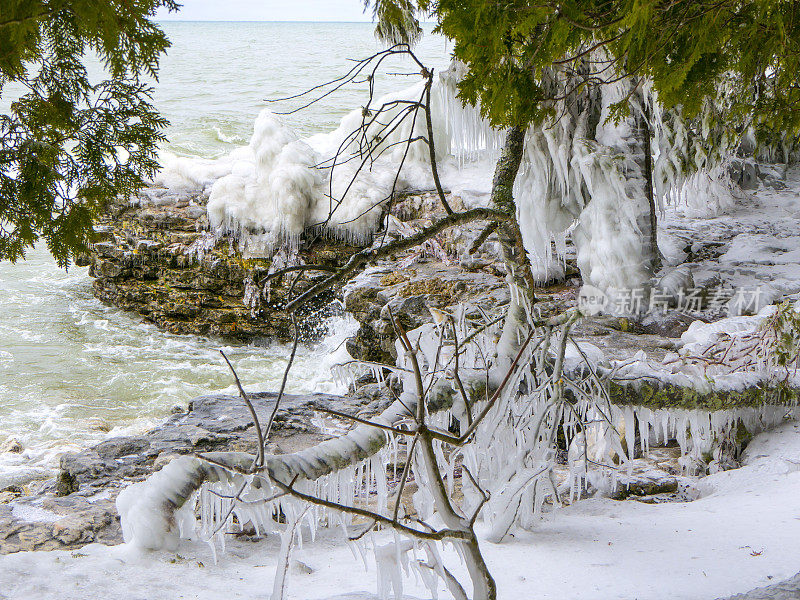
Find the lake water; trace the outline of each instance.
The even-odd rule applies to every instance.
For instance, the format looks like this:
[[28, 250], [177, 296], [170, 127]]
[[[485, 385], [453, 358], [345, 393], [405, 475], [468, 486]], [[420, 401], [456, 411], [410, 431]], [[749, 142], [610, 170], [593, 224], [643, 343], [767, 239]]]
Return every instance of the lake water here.
[[[145, 430], [177, 406], [200, 394], [221, 390], [234, 391], [228, 370], [220, 361], [218, 349], [225, 347], [247, 387], [272, 390], [278, 387], [287, 356], [287, 347], [277, 344], [227, 346], [222, 340], [167, 334], [134, 316], [100, 303], [92, 296], [90, 279], [85, 268], [58, 269], [44, 249], [37, 249], [15, 265], [0, 261], [0, 444], [12, 437], [22, 442], [24, 454], [0, 454], [0, 488], [51, 472], [61, 451], [84, 447], [109, 435]], [[370, 23], [174, 23], [163, 24], [173, 44], [163, 62], [155, 96], [156, 105], [170, 121], [168, 151], [185, 156], [217, 157], [247, 143], [254, 119], [268, 99], [290, 96], [346, 73], [355, 60], [378, 51]], [[331, 323], [330, 335], [319, 347], [300, 350], [288, 389], [297, 392], [337, 390], [324, 366], [354, 325], [340, 318]], [[335, 94], [284, 119], [305, 135], [332, 129], [347, 111], [366, 102], [364, 84]], [[415, 51], [424, 64], [441, 70], [448, 64], [448, 49], [443, 39], [428, 33]], [[410, 85], [418, 76], [384, 74], [375, 80], [378, 94]], [[387, 64], [385, 72], [408, 73], [414, 70], [407, 59]], [[6, 111], [15, 90], [8, 88], [0, 100], [0, 112]], [[274, 111], [295, 108], [296, 103], [271, 104]]]

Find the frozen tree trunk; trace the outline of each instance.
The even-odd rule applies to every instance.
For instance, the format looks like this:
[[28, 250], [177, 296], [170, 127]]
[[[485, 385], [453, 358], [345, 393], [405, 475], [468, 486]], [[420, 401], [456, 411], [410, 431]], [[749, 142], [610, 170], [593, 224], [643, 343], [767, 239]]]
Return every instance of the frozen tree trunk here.
[[513, 196], [513, 187], [522, 160], [525, 134], [525, 129], [518, 127], [511, 127], [507, 132], [505, 143], [495, 169], [491, 195], [491, 206], [513, 218], [497, 227], [497, 234], [500, 242], [503, 262], [514, 284], [520, 289], [526, 291], [530, 299], [533, 300], [533, 280], [529, 261], [524, 247], [518, 222], [516, 218], [516, 207]]
[[507, 274], [507, 279], [511, 289], [511, 299], [507, 311], [506, 320], [498, 347], [498, 354], [509, 358], [514, 355], [519, 341], [516, 333], [520, 325], [526, 322], [527, 318], [525, 307], [525, 301], [532, 305], [535, 300], [533, 279], [529, 259], [525, 249], [516, 213], [516, 207], [513, 196], [513, 186], [519, 170], [523, 154], [525, 130], [519, 127], [513, 127], [507, 130], [506, 139], [494, 173], [491, 196], [491, 204], [493, 208], [511, 216], [511, 219], [499, 225], [496, 230], [500, 245], [502, 258]]
[[652, 131], [650, 125], [650, 108], [647, 100], [641, 92], [637, 92], [636, 96], [642, 110], [636, 113], [634, 118], [635, 148], [636, 163], [642, 175], [644, 185], [643, 193], [648, 205], [649, 214], [643, 215], [638, 219], [646, 244], [646, 250], [644, 254], [649, 262], [647, 269], [652, 275], [661, 269], [662, 262], [657, 240], [657, 209], [654, 195], [652, 149], [651, 145]]
[[478, 541], [471, 526], [466, 519], [457, 513], [453, 506], [437, 467], [437, 461], [429, 433], [425, 430], [420, 436], [420, 448], [423, 455], [423, 464], [426, 471], [437, 512], [447, 527], [454, 530], [461, 531], [468, 535], [467, 539], [460, 540], [453, 542], [461, 546], [466, 566], [473, 584], [473, 600], [496, 600], [496, 584], [490, 573], [479, 548]]

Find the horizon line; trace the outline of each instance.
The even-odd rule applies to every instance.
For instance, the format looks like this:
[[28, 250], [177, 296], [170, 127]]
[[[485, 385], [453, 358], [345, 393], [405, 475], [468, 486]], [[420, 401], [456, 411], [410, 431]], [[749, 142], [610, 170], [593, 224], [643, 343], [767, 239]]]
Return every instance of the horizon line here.
[[[366, 20], [358, 21], [347, 20], [343, 21], [337, 20], [274, 20], [252, 19], [186, 19], [160, 18], [153, 20], [158, 23], [169, 22], [204, 23], [332, 23], [355, 24], [374, 24], [374, 21], [370, 21]], [[420, 25], [435, 25], [435, 22], [426, 22], [422, 21]]]

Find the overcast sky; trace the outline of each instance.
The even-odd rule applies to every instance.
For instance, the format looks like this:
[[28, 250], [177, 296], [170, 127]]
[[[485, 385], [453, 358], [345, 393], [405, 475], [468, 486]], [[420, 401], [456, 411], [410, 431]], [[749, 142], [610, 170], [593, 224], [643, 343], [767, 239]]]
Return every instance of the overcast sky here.
[[363, 0], [182, 0], [183, 7], [180, 12], [170, 14], [163, 10], [159, 12], [158, 18], [164, 20], [202, 20], [285, 21], [371, 21], [371, 12], [365, 14], [363, 10]]

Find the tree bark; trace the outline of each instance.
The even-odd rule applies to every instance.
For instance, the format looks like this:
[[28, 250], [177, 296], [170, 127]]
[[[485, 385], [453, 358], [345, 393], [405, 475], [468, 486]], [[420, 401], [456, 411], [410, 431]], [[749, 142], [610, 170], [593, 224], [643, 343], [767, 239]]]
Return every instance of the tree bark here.
[[652, 150], [651, 144], [652, 132], [650, 126], [650, 109], [642, 93], [639, 98], [642, 104], [642, 114], [637, 117], [637, 136], [641, 145], [643, 156], [642, 173], [645, 183], [645, 194], [647, 198], [649, 209], [649, 217], [645, 233], [647, 238], [650, 272], [654, 274], [661, 269], [662, 261], [657, 239], [658, 224], [657, 217], [657, 210], [654, 196]]
[[532, 303], [535, 299], [533, 291], [534, 283], [529, 260], [524, 247], [521, 233], [516, 215], [516, 207], [513, 196], [513, 185], [519, 170], [523, 153], [525, 130], [519, 127], [511, 127], [507, 132], [505, 143], [495, 169], [491, 195], [491, 204], [493, 208], [508, 215], [510, 219], [498, 226], [497, 233], [501, 247], [502, 258], [512, 282], [521, 290], [525, 291], [526, 295]]

